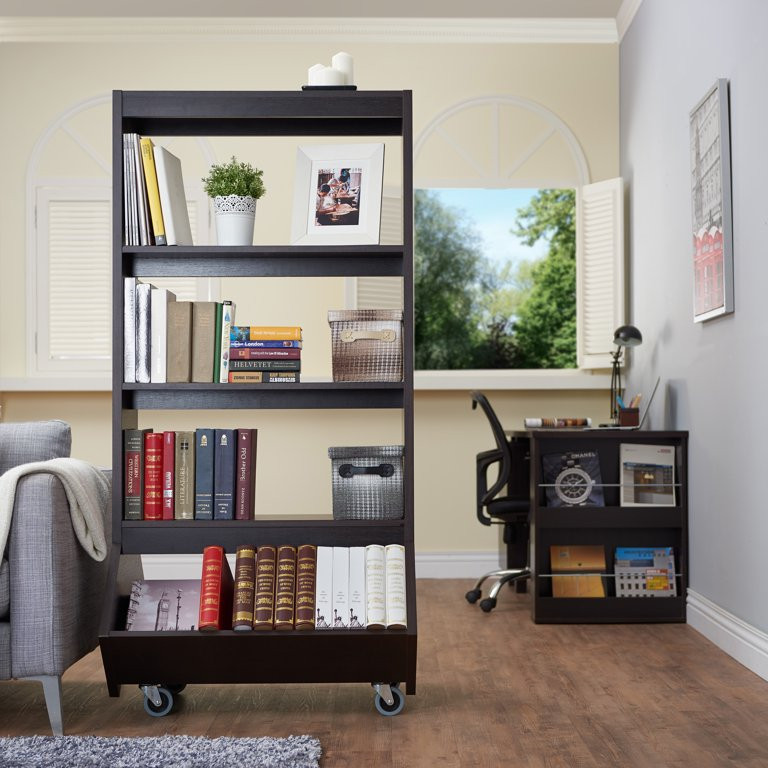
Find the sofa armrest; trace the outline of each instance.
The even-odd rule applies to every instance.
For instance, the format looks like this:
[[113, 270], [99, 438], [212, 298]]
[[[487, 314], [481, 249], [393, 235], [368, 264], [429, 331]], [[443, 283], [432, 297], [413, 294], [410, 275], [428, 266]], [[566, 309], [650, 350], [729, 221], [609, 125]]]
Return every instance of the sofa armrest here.
[[74, 533], [67, 498], [60, 480], [52, 474], [38, 473], [24, 476], [18, 481], [8, 544], [10, 571], [11, 675], [16, 678], [37, 675], [60, 675], [73, 663], [95, 647], [98, 641], [98, 627], [106, 583], [107, 561], [96, 562], [83, 550]]

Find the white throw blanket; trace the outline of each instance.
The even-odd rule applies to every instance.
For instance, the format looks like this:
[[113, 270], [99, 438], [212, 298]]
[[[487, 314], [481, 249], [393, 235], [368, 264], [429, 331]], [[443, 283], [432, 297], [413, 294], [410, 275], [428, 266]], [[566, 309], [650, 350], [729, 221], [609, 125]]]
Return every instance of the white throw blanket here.
[[103, 523], [105, 511], [110, 500], [110, 484], [102, 472], [91, 464], [74, 458], [57, 458], [52, 460], [22, 464], [10, 469], [0, 476], [0, 555], [4, 552], [10, 527], [17, 482], [24, 475], [43, 472], [56, 475], [63, 484], [69, 504], [73, 528], [82, 547], [94, 560], [103, 561], [108, 553]]

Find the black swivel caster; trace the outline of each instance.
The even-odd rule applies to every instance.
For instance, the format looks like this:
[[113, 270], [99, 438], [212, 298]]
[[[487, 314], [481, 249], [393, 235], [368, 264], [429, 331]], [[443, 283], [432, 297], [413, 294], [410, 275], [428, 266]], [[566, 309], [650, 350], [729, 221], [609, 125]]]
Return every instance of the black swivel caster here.
[[480, 603], [480, 606], [483, 611], [487, 613], [491, 612], [495, 608], [497, 603], [496, 598], [489, 598], [491, 597], [483, 599]]
[[174, 694], [167, 688], [162, 686], [150, 685], [139, 685], [140, 688], [144, 694], [144, 709], [150, 716], [157, 717], [161, 717], [166, 715], [172, 710], [174, 702]]
[[476, 603], [481, 596], [482, 592], [480, 589], [473, 589], [469, 591], [465, 594], [466, 600], [471, 604]]

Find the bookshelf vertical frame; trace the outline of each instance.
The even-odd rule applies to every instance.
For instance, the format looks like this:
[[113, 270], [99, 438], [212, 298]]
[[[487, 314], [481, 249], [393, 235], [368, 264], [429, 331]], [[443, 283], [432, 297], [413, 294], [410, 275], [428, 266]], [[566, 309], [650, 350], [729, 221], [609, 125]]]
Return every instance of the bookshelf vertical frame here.
[[[417, 638], [414, 553], [413, 266], [412, 108], [410, 91], [281, 92], [117, 91], [113, 92], [112, 149], [113, 176], [112, 231], [113, 370], [112, 445], [113, 486], [110, 579], [101, 623], [100, 644], [109, 694], [117, 697], [123, 684], [330, 682], [405, 683], [406, 694], [415, 694]], [[230, 409], [386, 408], [402, 412], [404, 447], [404, 518], [397, 521], [340, 521], [331, 519], [230, 521], [125, 521], [122, 512], [124, 491], [122, 429], [138, 427], [140, 410]], [[359, 246], [123, 246], [123, 174], [122, 135], [128, 132], [160, 136], [390, 136], [402, 139], [403, 243], [398, 246], [363, 245]], [[404, 301], [403, 349], [404, 378], [402, 383], [198, 384], [136, 384], [123, 382], [123, 278], [165, 275], [324, 277], [365, 275], [402, 276]], [[370, 543], [402, 543], [406, 550], [407, 630], [331, 630], [285, 633], [265, 632], [128, 632], [123, 629], [128, 597], [121, 566], [127, 557], [150, 553], [200, 553], [206, 544], [222, 543], [231, 554], [237, 544], [254, 541], [258, 544], [314, 543], [320, 545], [354, 546]]]

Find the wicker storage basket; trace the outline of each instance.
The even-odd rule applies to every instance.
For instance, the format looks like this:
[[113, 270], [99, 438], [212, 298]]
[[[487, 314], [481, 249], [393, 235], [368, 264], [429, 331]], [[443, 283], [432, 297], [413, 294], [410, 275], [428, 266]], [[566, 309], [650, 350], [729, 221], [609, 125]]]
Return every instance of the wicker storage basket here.
[[389, 446], [329, 447], [328, 452], [332, 462], [332, 491], [334, 519], [381, 520], [402, 518], [404, 509], [403, 488], [403, 446], [398, 445]]
[[339, 382], [347, 381], [364, 382], [398, 382], [403, 380], [403, 351], [402, 336], [403, 314], [402, 310], [367, 309], [363, 310], [329, 310], [328, 316], [332, 337], [332, 360], [333, 380]]

